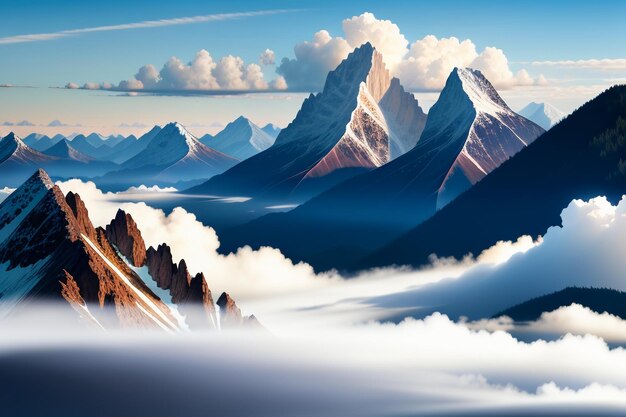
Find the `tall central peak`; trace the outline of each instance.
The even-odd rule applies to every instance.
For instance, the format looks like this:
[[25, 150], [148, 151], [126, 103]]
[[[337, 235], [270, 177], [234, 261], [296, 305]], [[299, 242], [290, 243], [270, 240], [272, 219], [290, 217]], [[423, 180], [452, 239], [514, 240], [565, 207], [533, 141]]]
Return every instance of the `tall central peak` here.
[[417, 141], [424, 127], [426, 116], [412, 95], [404, 91], [397, 80], [392, 79], [383, 61], [382, 55], [368, 42], [351, 52], [328, 76], [322, 92], [307, 98], [293, 121], [278, 136], [273, 146], [241, 163], [223, 174], [192, 190], [194, 192], [209, 192], [225, 194], [261, 196], [272, 199], [288, 197], [297, 200], [303, 200], [315, 195], [352, 176], [379, 167], [412, 148]]

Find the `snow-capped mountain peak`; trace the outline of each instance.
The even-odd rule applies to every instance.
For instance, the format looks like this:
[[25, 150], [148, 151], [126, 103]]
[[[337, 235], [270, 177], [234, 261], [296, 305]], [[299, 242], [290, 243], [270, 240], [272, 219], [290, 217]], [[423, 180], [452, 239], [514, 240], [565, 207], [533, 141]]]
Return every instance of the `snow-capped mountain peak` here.
[[[431, 109], [426, 127], [415, 151], [427, 154], [432, 153], [443, 155], [442, 146], [446, 146], [447, 159], [453, 156], [454, 160], [438, 190], [437, 207], [442, 207], [531, 142], [544, 132], [542, 128], [512, 111], [481, 72], [468, 68], [463, 69], [455, 68], [450, 75], [438, 100]], [[448, 163], [442, 163], [440, 167], [446, 167]]]
[[43, 162], [51, 159], [53, 159], [31, 148], [22, 141], [18, 136], [12, 132], [0, 140], [0, 163], [6, 162], [10, 160], [15, 163], [23, 164]]
[[267, 149], [274, 143], [275, 138], [268, 134], [259, 127], [244, 116], [240, 116], [228, 124], [223, 130], [213, 137], [207, 137], [202, 143], [216, 150], [241, 160], [246, 159]]
[[65, 138], [42, 153], [44, 154], [65, 159], [70, 159], [75, 161], [86, 162], [93, 161], [94, 159], [72, 147], [70, 142], [66, 139]]
[[473, 105], [476, 111], [491, 114], [502, 112], [511, 112], [511, 110], [500, 96], [492, 85], [484, 76], [480, 71], [469, 68], [455, 68], [452, 73], [452, 76], [456, 76], [460, 82], [463, 90]]
[[166, 125], [154, 136], [143, 150], [122, 164], [125, 169], [142, 169], [151, 172], [155, 172], [155, 176], [158, 180], [174, 182], [184, 180], [203, 178], [207, 178], [222, 172], [237, 163], [237, 159], [233, 158], [206, 146], [197, 139], [180, 123], [173, 122]]
[[566, 114], [549, 103], [532, 102], [519, 111], [519, 114], [539, 125], [547, 130], [564, 118]]

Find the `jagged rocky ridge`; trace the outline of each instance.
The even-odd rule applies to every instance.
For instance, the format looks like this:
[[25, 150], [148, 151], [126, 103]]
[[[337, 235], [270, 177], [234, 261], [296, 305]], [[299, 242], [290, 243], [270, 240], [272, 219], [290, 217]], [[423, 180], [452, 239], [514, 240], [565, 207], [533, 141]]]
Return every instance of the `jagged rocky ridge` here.
[[[40, 169], [0, 204], [0, 317], [29, 306], [28, 301], [37, 300], [66, 301], [84, 320], [101, 327], [129, 327], [154, 328], [175, 332], [186, 328], [195, 329], [218, 327], [214, 306], [210, 291], [201, 273], [191, 278], [183, 260], [176, 266], [171, 261], [171, 253], [166, 245], [146, 251], [141, 234], [131, 216], [120, 210], [107, 229], [93, 227], [87, 209], [79, 195], [71, 192], [64, 196], [59, 187], [53, 184], [46, 172]], [[184, 323], [164, 301], [154, 294], [133, 267], [145, 264], [159, 286], [170, 289], [172, 300], [187, 317]], [[128, 264], [120, 254], [129, 259]]]
[[[111, 242], [129, 261], [133, 266], [138, 267], [146, 266], [148, 273], [156, 283], [159, 288], [169, 291], [172, 302], [179, 306], [180, 310], [186, 316], [187, 324], [192, 327], [206, 327], [207, 321], [215, 327], [235, 327], [256, 319], [248, 317], [243, 317], [238, 309], [239, 319], [228, 320], [224, 321], [223, 316], [219, 323], [213, 298], [203, 273], [197, 273], [194, 277], [190, 273], [183, 258], [177, 265], [173, 260], [171, 249], [166, 243], [160, 244], [157, 248], [149, 247], [147, 250], [139, 229], [130, 215], [119, 209], [116, 216], [106, 228], [106, 234]], [[226, 297], [231, 300], [227, 294], [223, 293], [221, 298]], [[231, 312], [229, 308], [225, 313], [228, 317]], [[233, 299], [231, 305], [235, 305]]]
[[381, 166], [412, 148], [417, 141], [425, 125], [426, 117], [413, 95], [404, 91], [398, 80], [391, 77], [383, 62], [382, 56], [367, 42], [354, 51], [333, 71], [328, 74], [323, 91], [306, 99], [293, 122], [280, 132], [273, 146], [237, 165], [226, 172], [191, 190], [191, 192], [254, 196], [267, 199], [284, 198], [304, 199], [355, 175]]

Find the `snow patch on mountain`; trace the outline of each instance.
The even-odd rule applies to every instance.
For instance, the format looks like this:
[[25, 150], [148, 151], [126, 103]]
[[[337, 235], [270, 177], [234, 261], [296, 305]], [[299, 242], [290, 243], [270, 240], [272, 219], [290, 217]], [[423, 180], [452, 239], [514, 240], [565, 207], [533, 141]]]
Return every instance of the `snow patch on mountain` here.
[[[40, 281], [41, 275], [40, 271], [44, 269], [50, 258], [47, 257], [31, 265], [23, 267], [19, 266], [12, 268], [10, 266], [10, 260], [0, 265], [0, 320], [11, 312], [13, 308], [23, 300], [35, 286]], [[3, 297], [2, 294], [10, 294], [10, 297]]]

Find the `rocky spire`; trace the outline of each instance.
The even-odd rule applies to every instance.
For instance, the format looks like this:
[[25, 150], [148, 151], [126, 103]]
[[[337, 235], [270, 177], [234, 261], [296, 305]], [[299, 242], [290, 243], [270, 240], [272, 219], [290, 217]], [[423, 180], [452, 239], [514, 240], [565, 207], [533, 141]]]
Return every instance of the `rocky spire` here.
[[140, 267], [146, 263], [146, 247], [140, 231], [131, 215], [119, 208], [115, 217], [110, 224], [106, 226], [106, 236], [111, 243], [116, 246], [120, 253], [126, 257], [133, 266]]
[[[187, 315], [188, 323], [192, 327], [197, 326], [206, 327], [207, 321], [211, 324], [215, 324], [216, 316], [211, 292], [202, 273], [199, 273], [192, 277], [189, 272], [184, 258], [177, 265], [173, 261], [170, 247], [166, 244], [161, 244], [155, 250], [152, 246], [147, 250], [146, 263], [150, 275], [160, 288], [169, 290], [173, 302], [182, 307]], [[203, 306], [203, 311], [197, 308]]]
[[229, 294], [224, 291], [219, 298], [217, 304], [220, 309], [220, 322], [222, 328], [229, 328], [238, 327], [242, 325], [243, 321], [243, 317], [241, 311], [238, 307], [235, 302]]
[[220, 310], [220, 325], [222, 329], [235, 329], [244, 327], [254, 329], [263, 329], [262, 325], [254, 315], [247, 316], [243, 316], [241, 311], [232, 297], [228, 293], [223, 292], [216, 303]]

